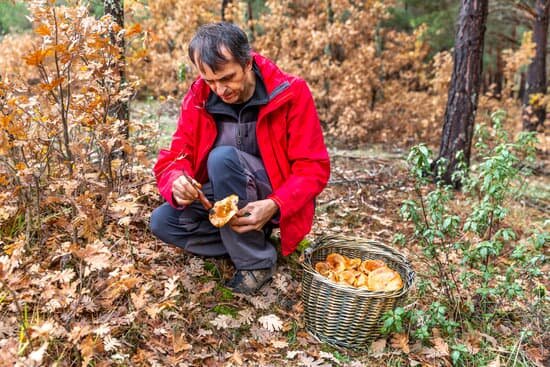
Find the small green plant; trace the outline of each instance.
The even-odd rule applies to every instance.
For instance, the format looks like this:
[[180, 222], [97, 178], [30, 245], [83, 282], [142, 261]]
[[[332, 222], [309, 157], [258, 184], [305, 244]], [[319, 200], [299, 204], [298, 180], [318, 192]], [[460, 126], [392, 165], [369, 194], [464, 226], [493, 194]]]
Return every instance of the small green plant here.
[[230, 316], [234, 318], [238, 315], [238, 310], [233, 307], [226, 305], [217, 305], [213, 307], [212, 311], [216, 313], [217, 314]]
[[[419, 291], [424, 295], [432, 291], [436, 299], [424, 309], [414, 309], [406, 311], [400, 308], [386, 313], [383, 318], [382, 333], [401, 332], [407, 329], [414, 338], [423, 342], [429, 341], [434, 327], [447, 339], [451, 348], [451, 359], [454, 365], [466, 365], [470, 363], [467, 349], [460, 341], [460, 334], [475, 322], [479, 323], [476, 327], [488, 331], [491, 321], [500, 314], [502, 307], [526, 298], [525, 292], [535, 289], [526, 287], [526, 280], [540, 278], [542, 264], [547, 261], [545, 248], [549, 242], [548, 232], [534, 231], [528, 239], [518, 242], [518, 234], [505, 221], [510, 211], [509, 204], [523, 193], [526, 187], [526, 177], [531, 173], [536, 139], [533, 133], [522, 133], [513, 142], [503, 128], [504, 112], [500, 111], [491, 115], [492, 130], [482, 124], [476, 131], [477, 157], [469, 167], [465, 166], [462, 152], [456, 157], [460, 163], [453, 179], [458, 179], [463, 183], [461, 195], [440, 180], [444, 172], [434, 172], [433, 167], [445, 167], [445, 164], [434, 165], [431, 152], [427, 146], [419, 145], [412, 148], [408, 157], [411, 175], [415, 183], [415, 197], [404, 201], [400, 211], [402, 218], [413, 225], [412, 239], [401, 233], [394, 236], [394, 243], [404, 245], [412, 240], [418, 244], [421, 250], [421, 261], [427, 264], [426, 278], [418, 281]], [[534, 305], [541, 297], [531, 297]]]

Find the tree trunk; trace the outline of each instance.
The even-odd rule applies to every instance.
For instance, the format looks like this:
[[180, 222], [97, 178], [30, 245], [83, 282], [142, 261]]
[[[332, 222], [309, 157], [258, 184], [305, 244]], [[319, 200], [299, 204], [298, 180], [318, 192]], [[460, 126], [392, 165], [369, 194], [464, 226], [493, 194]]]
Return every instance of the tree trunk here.
[[500, 49], [496, 49], [496, 68], [495, 77], [494, 81], [495, 87], [493, 92], [496, 99], [500, 100], [502, 96], [503, 82], [503, 76], [504, 64], [502, 58], [502, 54]]
[[225, 13], [227, 6], [233, 1], [231, 0], [222, 0], [221, 9], [221, 20], [225, 22], [226, 20]]
[[[125, 65], [125, 42], [123, 37], [117, 38], [114, 30], [111, 30], [111, 41], [119, 48], [119, 55], [117, 63], [115, 67], [118, 71], [119, 77], [120, 79], [119, 90], [123, 90], [126, 86]], [[129, 104], [127, 100], [125, 101], [119, 101], [110, 107], [110, 113], [118, 119], [124, 121], [120, 133], [129, 139]], [[123, 0], [104, 0], [104, 4], [105, 14], [108, 14], [112, 16], [114, 21], [123, 29], [124, 27], [124, 4]]]
[[255, 38], [255, 33], [254, 24], [253, 11], [252, 2], [253, 1], [249, 0], [247, 2], [247, 19], [249, 30], [250, 35], [249, 36], [249, 42], [253, 42]]
[[536, 46], [535, 56], [528, 68], [526, 80], [525, 93], [523, 99], [522, 121], [524, 130], [529, 131], [536, 131], [538, 126], [544, 126], [546, 112], [543, 101], [543, 98], [546, 92], [546, 49], [548, 34], [550, 0], [537, 0], [535, 6], [535, 18], [533, 28], [533, 40]]
[[439, 155], [433, 167], [444, 168], [444, 173], [442, 178], [446, 183], [451, 184], [458, 188], [461, 184], [460, 179], [453, 179], [453, 174], [457, 169], [457, 154], [461, 151], [464, 155], [465, 164], [469, 166], [471, 144], [482, 74], [482, 60], [488, 8], [488, 0], [462, 0], [458, 26], [455, 42], [455, 48], [453, 60], [454, 66], [448, 97]]

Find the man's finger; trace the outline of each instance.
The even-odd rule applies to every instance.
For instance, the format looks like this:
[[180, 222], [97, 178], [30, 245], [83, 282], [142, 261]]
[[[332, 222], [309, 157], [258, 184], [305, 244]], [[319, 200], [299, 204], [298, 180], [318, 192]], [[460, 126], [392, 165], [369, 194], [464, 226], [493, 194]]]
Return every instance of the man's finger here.
[[237, 226], [246, 226], [253, 225], [257, 222], [256, 221], [251, 215], [250, 217], [250, 213], [246, 213], [249, 215], [243, 216], [235, 215], [232, 221], [232, 225]]
[[255, 226], [253, 225], [249, 225], [237, 226], [231, 225], [231, 227], [236, 233], [240, 233], [240, 234], [248, 232], [255, 230], [257, 230]]

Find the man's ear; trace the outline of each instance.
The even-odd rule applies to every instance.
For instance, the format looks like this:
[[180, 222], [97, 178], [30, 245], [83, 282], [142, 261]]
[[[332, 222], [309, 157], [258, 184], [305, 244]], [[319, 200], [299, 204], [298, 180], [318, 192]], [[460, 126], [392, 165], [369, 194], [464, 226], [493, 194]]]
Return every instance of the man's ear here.
[[247, 61], [245, 66], [244, 68], [245, 72], [247, 72], [251, 70], [252, 68], [252, 59], [251, 59]]

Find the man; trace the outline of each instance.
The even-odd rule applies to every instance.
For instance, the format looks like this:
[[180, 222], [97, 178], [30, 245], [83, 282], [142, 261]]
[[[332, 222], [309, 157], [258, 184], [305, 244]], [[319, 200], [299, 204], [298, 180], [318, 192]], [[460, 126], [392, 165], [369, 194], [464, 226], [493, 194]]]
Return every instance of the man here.
[[[199, 28], [189, 45], [189, 56], [200, 75], [191, 86], [182, 103], [178, 125], [169, 150], [161, 150], [154, 169], [159, 190], [167, 202], [153, 211], [151, 219], [151, 230], [162, 241], [176, 245], [194, 254], [206, 256], [228, 255], [236, 268], [235, 276], [226, 284], [236, 292], [250, 294], [255, 293], [271, 278], [275, 270], [277, 253], [269, 238], [272, 228], [280, 226], [281, 252], [285, 256], [293, 252], [300, 241], [310, 231], [314, 213], [314, 199], [323, 189], [328, 181], [330, 170], [329, 159], [312, 95], [304, 80], [283, 72], [267, 58], [252, 52], [245, 33], [235, 25], [223, 22], [205, 25]], [[198, 192], [186, 176], [200, 182], [204, 193], [210, 201], [218, 201], [231, 194], [238, 194], [240, 210], [229, 224], [219, 229], [212, 226], [208, 219], [208, 213], [197, 200]]]

